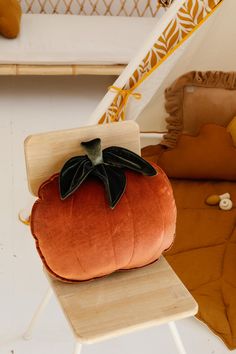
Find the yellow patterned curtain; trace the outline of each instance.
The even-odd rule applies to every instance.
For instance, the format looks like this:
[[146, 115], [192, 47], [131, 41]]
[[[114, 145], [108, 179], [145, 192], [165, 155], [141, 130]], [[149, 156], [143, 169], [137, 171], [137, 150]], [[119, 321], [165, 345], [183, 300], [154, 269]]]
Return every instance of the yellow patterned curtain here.
[[167, 56], [198, 26], [203, 22], [222, 0], [187, 0], [176, 15], [172, 20], [162, 34], [156, 41], [154, 45], [137, 68], [121, 92], [117, 94], [111, 105], [101, 118], [99, 123], [105, 123], [117, 121], [124, 119], [124, 110], [128, 97], [132, 91], [134, 89], [157, 67], [160, 62], [164, 61]]

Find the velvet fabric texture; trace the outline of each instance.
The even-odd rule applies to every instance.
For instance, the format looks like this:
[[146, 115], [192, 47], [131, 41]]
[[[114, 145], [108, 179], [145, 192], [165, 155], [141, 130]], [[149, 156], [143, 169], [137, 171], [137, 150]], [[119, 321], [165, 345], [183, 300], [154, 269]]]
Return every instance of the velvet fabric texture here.
[[[181, 160], [188, 148], [185, 143], [184, 149], [180, 149], [178, 145], [175, 149], [165, 149], [161, 146], [150, 147], [143, 150], [143, 157], [159, 162], [170, 172], [173, 168], [184, 178], [170, 179], [173, 189], [178, 212], [175, 244], [166, 254], [166, 258], [177, 274], [197, 301], [199, 307], [199, 311], [196, 317], [207, 324], [212, 331], [222, 339], [229, 349], [236, 349], [236, 222], [236, 182], [185, 179], [183, 175], [187, 168], [183, 165], [190, 160]], [[218, 206], [206, 205], [205, 200], [208, 195], [219, 195], [229, 192], [233, 203], [233, 209], [229, 211], [221, 211]], [[231, 173], [235, 174], [236, 164], [236, 158], [230, 160], [228, 155], [221, 155], [229, 149], [220, 143], [228, 142], [228, 136], [225, 141], [226, 133], [223, 133], [223, 139], [218, 140], [219, 149], [223, 148], [219, 156], [223, 166], [219, 166], [221, 175], [226, 172], [224, 169], [226, 164], [231, 168]], [[192, 173], [191, 166], [198, 175], [197, 166], [202, 174], [204, 166], [209, 174], [208, 166], [196, 157], [191, 149], [189, 156], [194, 166], [190, 165], [186, 172], [188, 176]], [[167, 159], [164, 158], [165, 166], [160, 162], [168, 152], [172, 152]], [[202, 150], [206, 156], [211, 149], [210, 144], [208, 149]], [[217, 149], [215, 156], [217, 157], [219, 152]], [[226, 173], [230, 172], [229, 167]], [[181, 144], [182, 139], [178, 140]]]
[[175, 147], [179, 137], [183, 132], [191, 135], [198, 135], [201, 126], [210, 123], [221, 125], [226, 127], [236, 114], [236, 72], [215, 72], [209, 71], [205, 72], [197, 71], [192, 71], [178, 78], [165, 92], [165, 106], [168, 116], [166, 120], [168, 132], [164, 137], [162, 144], [171, 148]]
[[21, 13], [21, 8], [18, 0], [0, 0], [0, 34], [7, 38], [11, 39], [16, 37], [19, 33], [20, 29]]
[[[236, 149], [233, 144], [232, 136], [224, 127], [213, 124], [203, 125], [197, 137], [184, 134], [179, 136], [176, 148], [166, 148], [160, 145], [146, 147], [142, 152], [142, 156], [158, 163], [166, 172], [169, 177], [179, 177], [170, 179], [174, 192], [178, 216], [175, 242], [171, 250], [167, 252], [166, 257], [170, 264], [199, 304], [199, 311], [196, 317], [206, 323], [212, 331], [220, 337], [230, 349], [236, 349], [236, 218]], [[210, 206], [205, 203], [206, 197], [210, 195], [219, 195], [230, 192], [233, 208], [229, 211], [221, 211], [218, 206]]]
[[84, 182], [78, 190], [64, 201], [60, 200], [58, 184], [58, 175], [54, 176], [42, 185], [39, 190], [39, 198], [33, 206], [31, 217], [31, 229], [36, 241], [38, 251], [48, 271], [59, 279], [66, 281], [79, 281], [88, 280], [106, 275], [120, 269], [125, 270], [144, 266], [157, 260], [163, 252], [170, 247], [174, 239], [176, 219], [176, 209], [171, 186], [162, 169], [158, 168], [158, 174], [152, 177], [144, 176], [131, 171], [126, 171], [127, 185], [126, 190], [120, 201], [114, 210], [109, 208], [102, 183], [96, 179], [90, 178]]
[[[173, 189], [178, 211], [176, 238], [174, 245], [166, 255], [168, 261], [183, 282], [194, 297], [199, 306], [199, 311], [196, 317], [207, 324], [214, 333], [220, 337], [231, 350], [236, 349], [236, 182], [220, 181], [203, 181], [177, 180], [171, 179]], [[226, 192], [230, 193], [234, 208], [229, 211], [221, 211], [218, 206], [209, 206], [204, 203], [206, 196], [215, 194], [219, 195]]]
[[169, 177], [193, 179], [203, 179], [236, 181], [236, 148], [233, 142], [232, 135], [226, 131], [226, 128], [215, 124], [209, 124], [202, 126], [198, 136], [191, 136], [183, 133], [179, 138], [176, 147], [173, 149], [163, 149], [158, 158], [158, 163], [164, 170]]
[[[142, 156], [160, 165], [171, 179], [177, 206], [178, 217], [175, 243], [173, 247], [166, 255], [168, 261], [197, 301], [199, 306], [198, 318], [206, 323], [212, 331], [220, 337], [230, 349], [236, 349], [236, 180], [236, 147], [234, 143], [236, 107], [236, 73], [212, 72], [193, 72], [185, 74], [175, 81], [166, 91], [166, 109], [169, 115], [167, 119], [168, 132], [160, 145], [146, 147], [142, 151]], [[204, 202], [209, 195], [219, 195], [230, 192], [233, 208], [229, 211], [220, 210], [218, 206], [209, 206]]]

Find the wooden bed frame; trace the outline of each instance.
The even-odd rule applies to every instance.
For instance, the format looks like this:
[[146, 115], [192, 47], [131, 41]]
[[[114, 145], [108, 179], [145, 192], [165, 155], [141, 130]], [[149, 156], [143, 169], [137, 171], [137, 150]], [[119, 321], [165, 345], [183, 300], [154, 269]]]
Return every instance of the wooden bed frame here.
[[[131, 0], [127, 1], [121, 0], [112, 0], [107, 3], [101, 0], [97, 0], [93, 1], [93, 7], [89, 0], [83, 0], [81, 3], [76, 0], [67, 1], [65, 0], [46, 0], [42, 1], [38, 0], [31, 1], [25, 0], [19, 0], [23, 13], [40, 14], [62, 14], [85, 15], [90, 16], [94, 15], [111, 16], [134, 16], [143, 17], [145, 16], [156, 17], [160, 10], [162, 10], [170, 6], [173, 0]], [[15, 76], [20, 75], [34, 75], [38, 76], [43, 75], [114, 75], [120, 76], [126, 65], [64, 65], [31, 65], [14, 63], [16, 64], [0, 64], [0, 76], [5, 75]]]
[[21, 76], [34, 75], [38, 76], [43, 75], [75, 75], [115, 75], [119, 76], [126, 66], [127, 65], [34, 65], [12, 64], [0, 64], [0, 75]]

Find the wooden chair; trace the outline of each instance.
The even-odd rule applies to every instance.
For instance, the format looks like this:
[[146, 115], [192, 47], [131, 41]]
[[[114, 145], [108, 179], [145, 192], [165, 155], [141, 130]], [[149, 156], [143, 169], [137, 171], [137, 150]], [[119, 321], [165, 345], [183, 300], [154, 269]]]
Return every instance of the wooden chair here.
[[[39, 315], [45, 307], [53, 291], [58, 300], [73, 331], [76, 341], [74, 354], [79, 354], [83, 343], [92, 343], [143, 328], [165, 323], [169, 323], [179, 353], [186, 353], [177, 330], [173, 321], [194, 315], [197, 311], [197, 305], [195, 301], [163, 257], [159, 261], [141, 269], [115, 273], [109, 276], [89, 282], [83, 282], [74, 284], [64, 283], [53, 278], [45, 271], [49, 282], [50, 288], [35, 314], [28, 329], [24, 335], [24, 339], [29, 339]], [[124, 146], [140, 154], [139, 130], [136, 123], [130, 121], [115, 124], [92, 126], [69, 130], [33, 135], [27, 138], [25, 142], [25, 154], [29, 187], [30, 191], [36, 196], [40, 184], [55, 172], [59, 171], [65, 161], [72, 156], [82, 153], [79, 142], [97, 137], [102, 139], [103, 147], [114, 145]]]

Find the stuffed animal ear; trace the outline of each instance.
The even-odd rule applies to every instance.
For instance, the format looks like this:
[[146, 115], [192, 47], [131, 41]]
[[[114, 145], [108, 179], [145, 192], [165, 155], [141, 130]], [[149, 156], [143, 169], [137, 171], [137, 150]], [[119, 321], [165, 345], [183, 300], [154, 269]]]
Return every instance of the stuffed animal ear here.
[[0, 0], [0, 34], [7, 38], [11, 39], [15, 38], [19, 34], [20, 28], [21, 15], [22, 13], [20, 5], [18, 1], [19, 0]]

